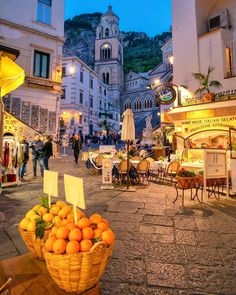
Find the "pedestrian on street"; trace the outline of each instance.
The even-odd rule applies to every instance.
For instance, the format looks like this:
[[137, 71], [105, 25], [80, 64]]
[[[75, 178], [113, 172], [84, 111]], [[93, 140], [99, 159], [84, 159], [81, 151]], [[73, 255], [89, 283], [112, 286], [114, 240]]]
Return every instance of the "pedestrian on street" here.
[[50, 135], [49, 135], [47, 136], [46, 137], [46, 141], [43, 146], [41, 152], [42, 150], [41, 157], [41, 161], [43, 164], [45, 170], [49, 170], [48, 162], [50, 157], [53, 155], [52, 148], [52, 140]]
[[18, 162], [20, 166], [19, 169], [19, 175], [20, 181], [25, 182], [24, 176], [26, 167], [29, 157], [29, 145], [27, 141], [25, 136], [22, 136], [20, 142], [20, 143], [18, 147]]
[[78, 164], [78, 160], [80, 151], [82, 145], [80, 136], [78, 134], [74, 136], [72, 144], [72, 148], [74, 152], [75, 163]]
[[39, 135], [37, 133], [35, 136], [35, 140], [31, 143], [29, 147], [32, 149], [32, 157], [33, 173], [33, 177], [36, 177], [37, 175], [37, 162], [38, 162], [40, 169], [40, 176], [43, 177], [43, 173], [44, 167], [42, 161], [40, 161], [42, 151], [43, 143], [40, 139]]

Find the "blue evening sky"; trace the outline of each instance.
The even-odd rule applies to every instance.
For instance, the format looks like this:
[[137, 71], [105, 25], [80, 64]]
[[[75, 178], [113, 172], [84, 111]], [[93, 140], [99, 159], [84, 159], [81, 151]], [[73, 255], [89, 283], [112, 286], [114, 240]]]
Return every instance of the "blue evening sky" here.
[[120, 20], [120, 29], [124, 31], [135, 31], [139, 32], [141, 31], [146, 33], [152, 37], [155, 35], [165, 31], [169, 31], [171, 23], [171, 0], [65, 0], [65, 19], [72, 18], [73, 16], [85, 13], [101, 12], [104, 13], [107, 9], [108, 5], [111, 4], [115, 13], [119, 16]]

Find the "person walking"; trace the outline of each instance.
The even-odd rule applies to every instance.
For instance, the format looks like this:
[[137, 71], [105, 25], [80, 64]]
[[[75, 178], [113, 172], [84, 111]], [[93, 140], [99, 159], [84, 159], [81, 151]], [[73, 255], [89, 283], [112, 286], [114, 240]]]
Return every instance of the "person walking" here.
[[25, 182], [24, 176], [27, 163], [29, 159], [29, 145], [27, 141], [25, 136], [22, 136], [20, 142], [18, 150], [18, 154], [19, 164], [20, 165], [19, 170], [19, 175], [20, 181]]
[[53, 155], [52, 148], [52, 140], [50, 135], [49, 135], [47, 136], [46, 137], [46, 141], [43, 146], [41, 150], [41, 161], [43, 165], [45, 170], [49, 170], [48, 162], [50, 157]]
[[43, 143], [40, 139], [40, 138], [38, 134], [35, 135], [35, 140], [31, 143], [29, 147], [32, 149], [32, 156], [33, 174], [34, 179], [37, 175], [37, 162], [38, 162], [40, 169], [40, 176], [43, 177], [43, 173], [44, 167], [42, 161], [40, 161], [41, 154], [43, 145]]
[[72, 148], [74, 152], [75, 163], [78, 164], [78, 160], [81, 147], [81, 145], [82, 145], [80, 136], [78, 134], [74, 136], [72, 144]]

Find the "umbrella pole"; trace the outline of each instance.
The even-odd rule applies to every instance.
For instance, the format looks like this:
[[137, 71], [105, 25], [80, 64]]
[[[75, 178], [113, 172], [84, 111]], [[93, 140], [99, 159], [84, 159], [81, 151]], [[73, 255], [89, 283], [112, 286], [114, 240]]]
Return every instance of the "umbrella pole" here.
[[127, 189], [129, 189], [130, 180], [129, 169], [129, 154], [130, 140], [128, 140], [127, 143]]

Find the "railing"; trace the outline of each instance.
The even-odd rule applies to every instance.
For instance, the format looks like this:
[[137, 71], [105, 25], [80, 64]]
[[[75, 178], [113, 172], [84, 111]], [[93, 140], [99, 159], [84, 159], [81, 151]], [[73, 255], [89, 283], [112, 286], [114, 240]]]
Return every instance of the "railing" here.
[[179, 107], [184, 106], [189, 106], [208, 103], [213, 103], [223, 101], [235, 100], [236, 98], [236, 89], [232, 89], [232, 90], [223, 91], [215, 94], [215, 96], [211, 102], [207, 101], [206, 102], [202, 96], [200, 96], [185, 98], [185, 99], [181, 104]]

